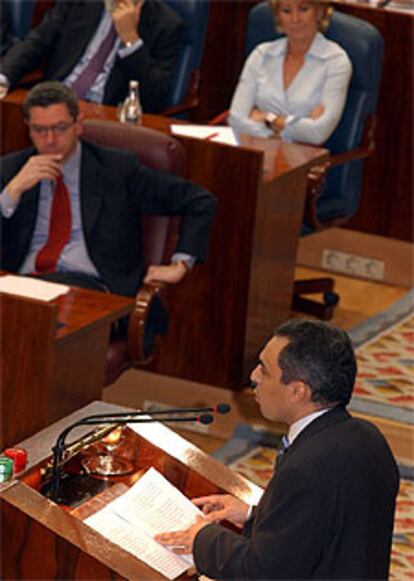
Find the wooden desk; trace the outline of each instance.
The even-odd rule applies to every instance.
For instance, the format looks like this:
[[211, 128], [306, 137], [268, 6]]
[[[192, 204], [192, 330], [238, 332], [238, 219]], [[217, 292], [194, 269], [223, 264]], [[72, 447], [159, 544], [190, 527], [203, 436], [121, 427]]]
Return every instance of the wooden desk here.
[[111, 322], [129, 313], [133, 307], [133, 300], [126, 297], [73, 288], [67, 294], [49, 302], [43, 302], [0, 294], [1, 328], [0, 388], [1, 414], [0, 449], [9, 446], [47, 426], [52, 422], [85, 404], [101, 397], [110, 327]]
[[[0, 492], [3, 541], [2, 579], [22, 579], [31, 578], [54, 579], [165, 579], [161, 575], [86, 525], [82, 521], [45, 498], [27, 484], [28, 478], [21, 477], [18, 481]], [[196, 496], [224, 491], [232, 494], [248, 502], [256, 504], [260, 498], [261, 490], [231, 471], [161, 424], [141, 424], [142, 428], [134, 441], [137, 470], [143, 472], [152, 465], [190, 498]], [[46, 458], [57, 436], [63, 428], [81, 417], [95, 413], [114, 412], [113, 406], [96, 402], [79, 411], [22, 444], [28, 450], [29, 456], [38, 465]], [[39, 442], [42, 448], [39, 453]]]
[[[327, 150], [245, 136], [240, 148], [188, 138], [179, 138], [187, 153], [188, 178], [202, 185], [217, 195], [219, 201], [213, 229], [207, 263], [198, 268], [177, 287], [169, 290], [170, 329], [151, 368], [158, 372], [225, 387], [238, 388], [245, 384], [258, 353], [276, 325], [289, 318], [298, 238], [302, 218], [309, 168], [327, 157]], [[21, 148], [29, 142], [24, 130], [21, 112], [22, 91], [14, 91], [1, 104], [3, 115], [3, 152]], [[87, 118], [115, 119], [115, 108], [83, 103], [81, 108]], [[169, 133], [171, 120], [144, 114], [143, 125]]]

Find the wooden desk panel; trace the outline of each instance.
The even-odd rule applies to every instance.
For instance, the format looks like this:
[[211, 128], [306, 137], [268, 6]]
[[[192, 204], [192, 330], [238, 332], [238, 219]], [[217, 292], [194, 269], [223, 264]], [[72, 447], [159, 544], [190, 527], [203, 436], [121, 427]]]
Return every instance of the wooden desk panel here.
[[57, 326], [57, 309], [56, 305], [26, 300], [0, 293], [0, 309], [1, 313], [0, 326], [0, 382], [1, 412], [0, 449], [14, 444], [25, 437], [38, 431], [47, 425], [48, 391], [45, 387], [49, 383], [52, 371], [53, 344]]
[[[247, 383], [250, 369], [258, 352], [277, 325], [289, 317], [297, 246], [305, 199], [308, 169], [327, 157], [326, 149], [243, 136], [240, 148], [183, 137], [179, 139], [186, 150], [188, 178], [212, 191], [219, 201], [213, 227], [207, 263], [198, 267], [177, 287], [169, 289], [168, 303], [171, 320], [169, 333], [162, 341], [161, 348], [150, 368], [160, 373], [231, 388], [239, 388]], [[0, 105], [5, 114], [3, 118], [4, 151], [16, 146], [17, 134], [20, 138], [19, 149], [27, 144], [27, 134], [22, 133], [21, 103], [24, 96], [24, 91], [14, 91]], [[115, 119], [115, 110], [111, 107], [82, 103], [81, 107], [86, 118]], [[169, 133], [171, 120], [151, 115], [143, 115], [143, 125]]]
[[111, 322], [129, 313], [133, 307], [133, 299], [80, 289], [71, 289], [68, 294], [48, 303], [0, 294], [1, 328], [1, 359], [0, 378], [1, 416], [0, 449], [14, 444], [82, 405], [101, 397]]

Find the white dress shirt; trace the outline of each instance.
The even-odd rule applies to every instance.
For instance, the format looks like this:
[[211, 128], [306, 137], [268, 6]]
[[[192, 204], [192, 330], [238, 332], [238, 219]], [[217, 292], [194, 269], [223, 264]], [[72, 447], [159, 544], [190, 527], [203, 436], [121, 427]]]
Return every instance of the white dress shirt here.
[[333, 408], [324, 408], [326, 409], [319, 410], [303, 417], [298, 420], [290, 426], [287, 436], [290, 446], [294, 441], [305, 428], [312, 422], [317, 418], [327, 412]]
[[[335, 129], [342, 115], [352, 71], [352, 65], [345, 51], [337, 44], [325, 38], [326, 37], [318, 31], [306, 55], [304, 64], [285, 91], [283, 79], [283, 65], [287, 50], [287, 37], [258, 45], [248, 58], [243, 70], [231, 104], [229, 119], [229, 124], [238, 132], [263, 137], [272, 137], [275, 133], [262, 122], [254, 121], [249, 118], [251, 110], [256, 107], [263, 111], [293, 117], [281, 133], [281, 138], [286, 141], [299, 141], [317, 145], [324, 143]], [[323, 105], [326, 111], [315, 121], [308, 116], [317, 105]]]

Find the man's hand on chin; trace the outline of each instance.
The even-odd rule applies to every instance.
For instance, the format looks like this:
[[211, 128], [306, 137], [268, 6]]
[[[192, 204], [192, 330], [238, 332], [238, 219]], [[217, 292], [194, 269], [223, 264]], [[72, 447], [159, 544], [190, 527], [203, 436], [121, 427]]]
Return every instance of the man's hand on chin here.
[[134, 44], [139, 38], [137, 31], [140, 19], [143, 2], [142, 0], [135, 4], [132, 0], [117, 0], [116, 5], [112, 13], [113, 22], [117, 33], [124, 45]]
[[30, 157], [26, 163], [11, 181], [6, 185], [5, 189], [10, 197], [17, 203], [23, 193], [36, 185], [43, 180], [56, 180], [61, 172], [61, 168], [62, 154], [41, 154]]

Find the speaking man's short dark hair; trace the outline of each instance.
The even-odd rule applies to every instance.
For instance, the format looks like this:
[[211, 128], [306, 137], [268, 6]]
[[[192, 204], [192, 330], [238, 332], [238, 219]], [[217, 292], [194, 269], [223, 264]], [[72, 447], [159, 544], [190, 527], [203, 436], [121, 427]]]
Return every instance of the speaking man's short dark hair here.
[[355, 356], [351, 341], [346, 332], [328, 323], [317, 321], [293, 319], [283, 324], [276, 329], [274, 335], [288, 339], [289, 343], [280, 351], [278, 363], [282, 371], [281, 380], [283, 384], [296, 380], [302, 381], [310, 387], [313, 401], [326, 405], [337, 404], [346, 405], [351, 397], [357, 369]]

